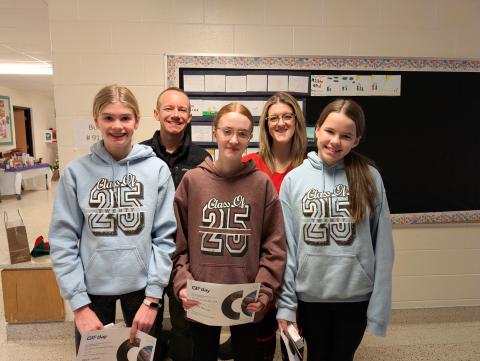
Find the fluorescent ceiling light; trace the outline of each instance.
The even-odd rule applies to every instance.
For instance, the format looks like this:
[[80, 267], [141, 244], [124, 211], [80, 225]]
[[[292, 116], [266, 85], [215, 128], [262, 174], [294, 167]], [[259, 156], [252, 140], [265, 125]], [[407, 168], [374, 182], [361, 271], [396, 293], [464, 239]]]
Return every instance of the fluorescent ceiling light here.
[[15, 64], [0, 64], [0, 74], [24, 75], [52, 75], [53, 71], [51, 65], [46, 63], [42, 64], [24, 64], [19, 63]]

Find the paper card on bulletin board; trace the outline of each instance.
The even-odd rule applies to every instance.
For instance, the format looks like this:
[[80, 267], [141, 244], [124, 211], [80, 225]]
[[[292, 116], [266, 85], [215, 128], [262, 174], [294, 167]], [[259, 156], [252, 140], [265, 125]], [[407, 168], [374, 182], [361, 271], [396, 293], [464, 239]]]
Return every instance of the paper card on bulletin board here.
[[252, 137], [250, 141], [253, 142], [259, 142], [259, 134], [260, 134], [259, 130], [259, 126], [254, 126], [252, 134]]
[[[191, 99], [191, 110], [192, 116], [196, 117], [207, 116], [215, 116], [218, 111], [225, 105], [230, 103], [234, 100], [223, 100], [219, 99], [217, 100], [195, 99]], [[248, 108], [254, 117], [259, 117], [261, 114], [266, 101], [263, 100], [242, 100], [241, 103]]]
[[205, 90], [205, 80], [204, 75], [185, 75], [184, 78], [184, 91], [189, 92], [204, 92]]
[[226, 79], [225, 75], [205, 75], [205, 92], [225, 92], [226, 90]]
[[94, 126], [93, 120], [86, 118], [82, 119], [75, 119], [71, 121], [73, 121], [73, 125], [75, 136], [75, 148], [90, 148], [93, 144], [102, 139], [100, 131]]
[[192, 125], [191, 129], [192, 141], [197, 142], [211, 142], [213, 141], [212, 128], [210, 125]]
[[314, 142], [315, 140], [315, 127], [306, 127], [306, 131], [307, 137], [308, 142]]
[[267, 90], [267, 75], [258, 75], [254, 74], [256, 75], [247, 75], [247, 91], [252, 92], [266, 92]]
[[301, 93], [308, 94], [308, 90], [309, 80], [310, 80], [309, 76], [289, 76], [289, 92]]
[[246, 92], [247, 90], [247, 80], [246, 76], [242, 75], [238, 76], [226, 76], [226, 92]]
[[215, 116], [218, 111], [225, 105], [230, 103], [232, 101], [230, 100], [203, 100], [201, 111], [201, 115], [204, 116]]
[[269, 92], [288, 91], [288, 75], [269, 75], [268, 78], [268, 90]]
[[254, 117], [260, 116], [263, 110], [264, 104], [265, 106], [266, 101], [260, 100], [262, 101], [258, 101], [250, 100], [251, 101], [246, 101], [242, 102], [250, 111]]
[[201, 99], [190, 99], [191, 111], [192, 116], [202, 116], [203, 102], [203, 100]]

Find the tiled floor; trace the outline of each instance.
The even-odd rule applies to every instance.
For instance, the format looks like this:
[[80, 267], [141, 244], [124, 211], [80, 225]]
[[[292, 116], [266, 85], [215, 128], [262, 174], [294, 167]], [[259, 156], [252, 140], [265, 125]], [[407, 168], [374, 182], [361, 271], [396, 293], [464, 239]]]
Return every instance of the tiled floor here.
[[[394, 310], [394, 316], [386, 338], [377, 338], [367, 334], [355, 357], [355, 361], [428, 361], [432, 360], [451, 361], [480, 361], [480, 307], [466, 308], [434, 309], [420, 310]], [[14, 326], [5, 324], [3, 309], [3, 296], [0, 300], [0, 361], [54, 361], [58, 360], [69, 361], [75, 359], [72, 327], [72, 323], [54, 323]], [[8, 211], [9, 217], [14, 217], [17, 209], [21, 210], [26, 225], [31, 248], [35, 239], [39, 235], [47, 236], [51, 209], [53, 203], [55, 183], [50, 191], [42, 190], [24, 192], [20, 201], [13, 196], [4, 196], [0, 205], [0, 212]], [[0, 267], [2, 268], [9, 263], [8, 248], [4, 226], [0, 230]]]

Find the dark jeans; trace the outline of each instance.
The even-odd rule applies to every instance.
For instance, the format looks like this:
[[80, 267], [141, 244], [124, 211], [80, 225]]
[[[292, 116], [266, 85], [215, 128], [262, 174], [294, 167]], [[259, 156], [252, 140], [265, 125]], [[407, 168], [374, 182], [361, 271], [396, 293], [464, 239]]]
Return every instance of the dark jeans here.
[[307, 345], [307, 356], [309, 361], [352, 361], [355, 353], [363, 337], [366, 328], [367, 320], [366, 316], [368, 305], [368, 301], [351, 303], [313, 303], [305, 302], [298, 300], [298, 323], [303, 332]]
[[[194, 356], [193, 361], [217, 361], [217, 358], [221, 328], [220, 326], [210, 326], [195, 322], [190, 322], [190, 328], [192, 333], [194, 345]], [[241, 324], [243, 325], [230, 326], [233, 353], [235, 361], [250, 361], [255, 360], [256, 350], [256, 342], [258, 325], [254, 323]]]
[[[185, 312], [181, 304], [174, 295], [173, 284], [171, 280], [169, 284], [165, 289], [165, 293], [168, 295], [169, 303], [169, 311], [172, 328], [168, 346], [168, 356], [174, 361], [191, 361], [193, 356], [193, 341], [188, 322], [185, 317]], [[157, 319], [159, 319], [160, 326], [159, 330], [161, 330], [163, 319], [164, 310], [163, 305], [158, 314]], [[157, 342], [160, 342], [160, 334], [156, 334], [158, 338]]]
[[[137, 312], [145, 297], [144, 289], [130, 293], [121, 295], [107, 296], [89, 295], [91, 302], [90, 307], [95, 313], [99, 319], [104, 325], [115, 322], [116, 306], [117, 299], [119, 299], [121, 304], [122, 312], [126, 326], [130, 327]], [[160, 334], [161, 328], [161, 320], [158, 316], [149, 334], [156, 337]], [[161, 361], [161, 344], [159, 339], [157, 339], [153, 361]], [[81, 336], [75, 325], [75, 344], [77, 354], [80, 343]]]

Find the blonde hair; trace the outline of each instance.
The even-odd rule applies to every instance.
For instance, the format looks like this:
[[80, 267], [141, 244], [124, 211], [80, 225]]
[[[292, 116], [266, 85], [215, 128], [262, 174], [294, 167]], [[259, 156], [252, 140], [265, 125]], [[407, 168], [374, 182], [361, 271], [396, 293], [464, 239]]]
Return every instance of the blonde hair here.
[[[368, 165], [375, 166], [372, 160], [353, 150], [345, 156], [344, 161], [347, 177], [349, 189], [349, 209], [355, 224], [359, 222], [365, 217], [367, 208], [372, 213], [375, 207], [376, 194], [377, 190], [373, 176]], [[322, 111], [316, 124], [317, 129], [321, 127], [330, 113], [340, 113], [345, 115], [355, 123], [356, 129], [356, 137], [362, 137], [365, 131], [366, 125], [364, 112], [358, 103], [349, 99], [337, 99], [328, 104]]]
[[292, 138], [290, 156], [292, 167], [297, 167], [302, 163], [305, 157], [307, 148], [306, 123], [303, 113], [298, 103], [294, 97], [285, 92], [278, 92], [268, 99], [263, 109], [259, 122], [259, 133], [260, 139], [259, 152], [260, 156], [264, 161], [269, 169], [274, 173], [275, 169], [272, 148], [273, 139], [268, 130], [268, 112], [271, 106], [275, 104], [282, 103], [288, 105], [292, 110], [295, 116], [295, 130]]
[[214, 119], [212, 124], [213, 128], [213, 129], [217, 129], [219, 121], [223, 115], [233, 112], [234, 113], [238, 113], [247, 117], [250, 121], [251, 126], [250, 130], [253, 130], [253, 117], [250, 111], [243, 105], [239, 103], [229, 103], [221, 108]]
[[117, 102], [124, 104], [132, 110], [136, 119], [140, 119], [140, 114], [138, 102], [134, 95], [128, 88], [114, 84], [112, 85], [106, 86], [99, 91], [94, 98], [93, 105], [93, 114], [94, 118], [98, 117], [104, 107], [109, 104]]

